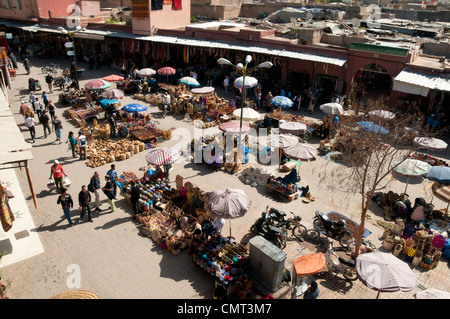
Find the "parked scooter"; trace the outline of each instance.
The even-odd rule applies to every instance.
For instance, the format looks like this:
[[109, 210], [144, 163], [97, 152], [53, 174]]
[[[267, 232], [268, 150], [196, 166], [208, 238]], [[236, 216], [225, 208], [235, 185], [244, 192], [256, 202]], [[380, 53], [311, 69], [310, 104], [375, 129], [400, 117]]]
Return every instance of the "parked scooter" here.
[[352, 234], [347, 230], [345, 220], [341, 218], [337, 221], [334, 221], [320, 211], [315, 211], [315, 217], [313, 221], [313, 225], [314, 229], [318, 231], [326, 234], [326, 236], [330, 237], [338, 241], [342, 247], [347, 248], [349, 244], [354, 241]]
[[337, 275], [337, 274], [342, 273], [345, 278], [350, 281], [353, 281], [357, 279], [357, 276], [355, 260], [338, 257], [332, 247], [332, 243], [330, 242], [326, 253], [325, 254], [325, 258], [326, 264], [328, 271], [333, 273]]
[[277, 227], [272, 224], [271, 216], [266, 209], [262, 214], [251, 227], [250, 230], [254, 233], [259, 235], [271, 242], [279, 248], [284, 249], [287, 243], [287, 236], [286, 232], [281, 229], [282, 228]]

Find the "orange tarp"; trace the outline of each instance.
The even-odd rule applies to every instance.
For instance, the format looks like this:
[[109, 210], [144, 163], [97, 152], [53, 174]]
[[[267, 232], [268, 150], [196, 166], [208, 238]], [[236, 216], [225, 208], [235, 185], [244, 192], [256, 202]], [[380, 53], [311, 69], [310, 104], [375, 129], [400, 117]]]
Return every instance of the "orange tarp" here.
[[297, 276], [306, 276], [314, 274], [320, 271], [324, 268], [325, 264], [325, 257], [323, 253], [313, 253], [315, 254], [310, 254], [302, 256], [294, 260], [293, 265], [294, 270]]

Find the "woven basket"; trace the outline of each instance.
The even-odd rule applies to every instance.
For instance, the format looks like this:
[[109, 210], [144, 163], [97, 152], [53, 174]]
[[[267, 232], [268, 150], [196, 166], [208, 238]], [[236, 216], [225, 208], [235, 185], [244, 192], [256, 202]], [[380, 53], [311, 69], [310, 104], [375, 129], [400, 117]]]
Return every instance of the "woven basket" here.
[[100, 297], [96, 294], [92, 292], [84, 290], [73, 290], [65, 292], [64, 292], [54, 296], [49, 299], [100, 299]]

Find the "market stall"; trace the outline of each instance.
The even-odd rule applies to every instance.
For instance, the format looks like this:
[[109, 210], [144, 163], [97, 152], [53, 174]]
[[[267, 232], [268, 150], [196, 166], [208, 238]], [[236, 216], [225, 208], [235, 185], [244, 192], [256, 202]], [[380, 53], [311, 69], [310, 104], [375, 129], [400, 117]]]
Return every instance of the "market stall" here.
[[134, 94], [142, 90], [141, 80], [135, 80], [131, 79], [129, 80], [118, 81], [116, 84], [116, 88], [121, 90], [126, 94]]
[[430, 270], [436, 267], [440, 260], [441, 256], [445, 250], [445, 246], [450, 244], [448, 237], [450, 230], [448, 217], [445, 209], [435, 209], [432, 204], [428, 203], [423, 198], [416, 198], [413, 205], [406, 194], [397, 194], [393, 192], [386, 193], [375, 193], [373, 200], [376, 202], [384, 209], [385, 215], [389, 216], [389, 220], [394, 220], [393, 224], [384, 225], [385, 231], [382, 236], [384, 240], [383, 245], [384, 248], [413, 266], [422, 268], [426, 270]]
[[147, 236], [153, 240], [154, 244], [176, 256], [184, 249], [189, 248], [193, 261], [215, 280], [215, 296], [224, 298], [233, 292], [233, 287], [240, 276], [246, 272], [249, 253], [246, 247], [236, 241], [231, 237], [221, 236], [221, 230], [225, 223], [223, 219], [214, 217], [206, 204], [209, 200], [211, 193], [205, 191], [189, 182], [184, 183], [183, 177], [177, 174], [174, 188], [162, 180], [154, 178], [155, 166], [149, 165], [144, 170], [144, 175], [140, 178], [132, 172], [125, 172], [118, 177], [117, 182], [125, 198], [131, 202], [131, 192], [133, 185], [139, 189], [139, 197], [138, 201], [139, 213], [134, 216], [142, 235]]

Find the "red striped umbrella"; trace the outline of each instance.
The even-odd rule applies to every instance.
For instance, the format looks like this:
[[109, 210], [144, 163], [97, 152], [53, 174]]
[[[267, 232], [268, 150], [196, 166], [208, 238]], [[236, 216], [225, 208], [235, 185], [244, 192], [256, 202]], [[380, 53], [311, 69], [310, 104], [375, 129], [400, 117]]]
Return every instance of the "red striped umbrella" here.
[[162, 147], [161, 148], [157, 148], [150, 151], [146, 156], [146, 160], [149, 164], [156, 165], [168, 165], [173, 163], [178, 160], [181, 156], [181, 155], [180, 151], [174, 148]]
[[157, 70], [157, 71], [159, 75], [168, 76], [168, 75], [172, 75], [176, 73], [176, 70], [174, 68], [170, 67], [163, 67]]

